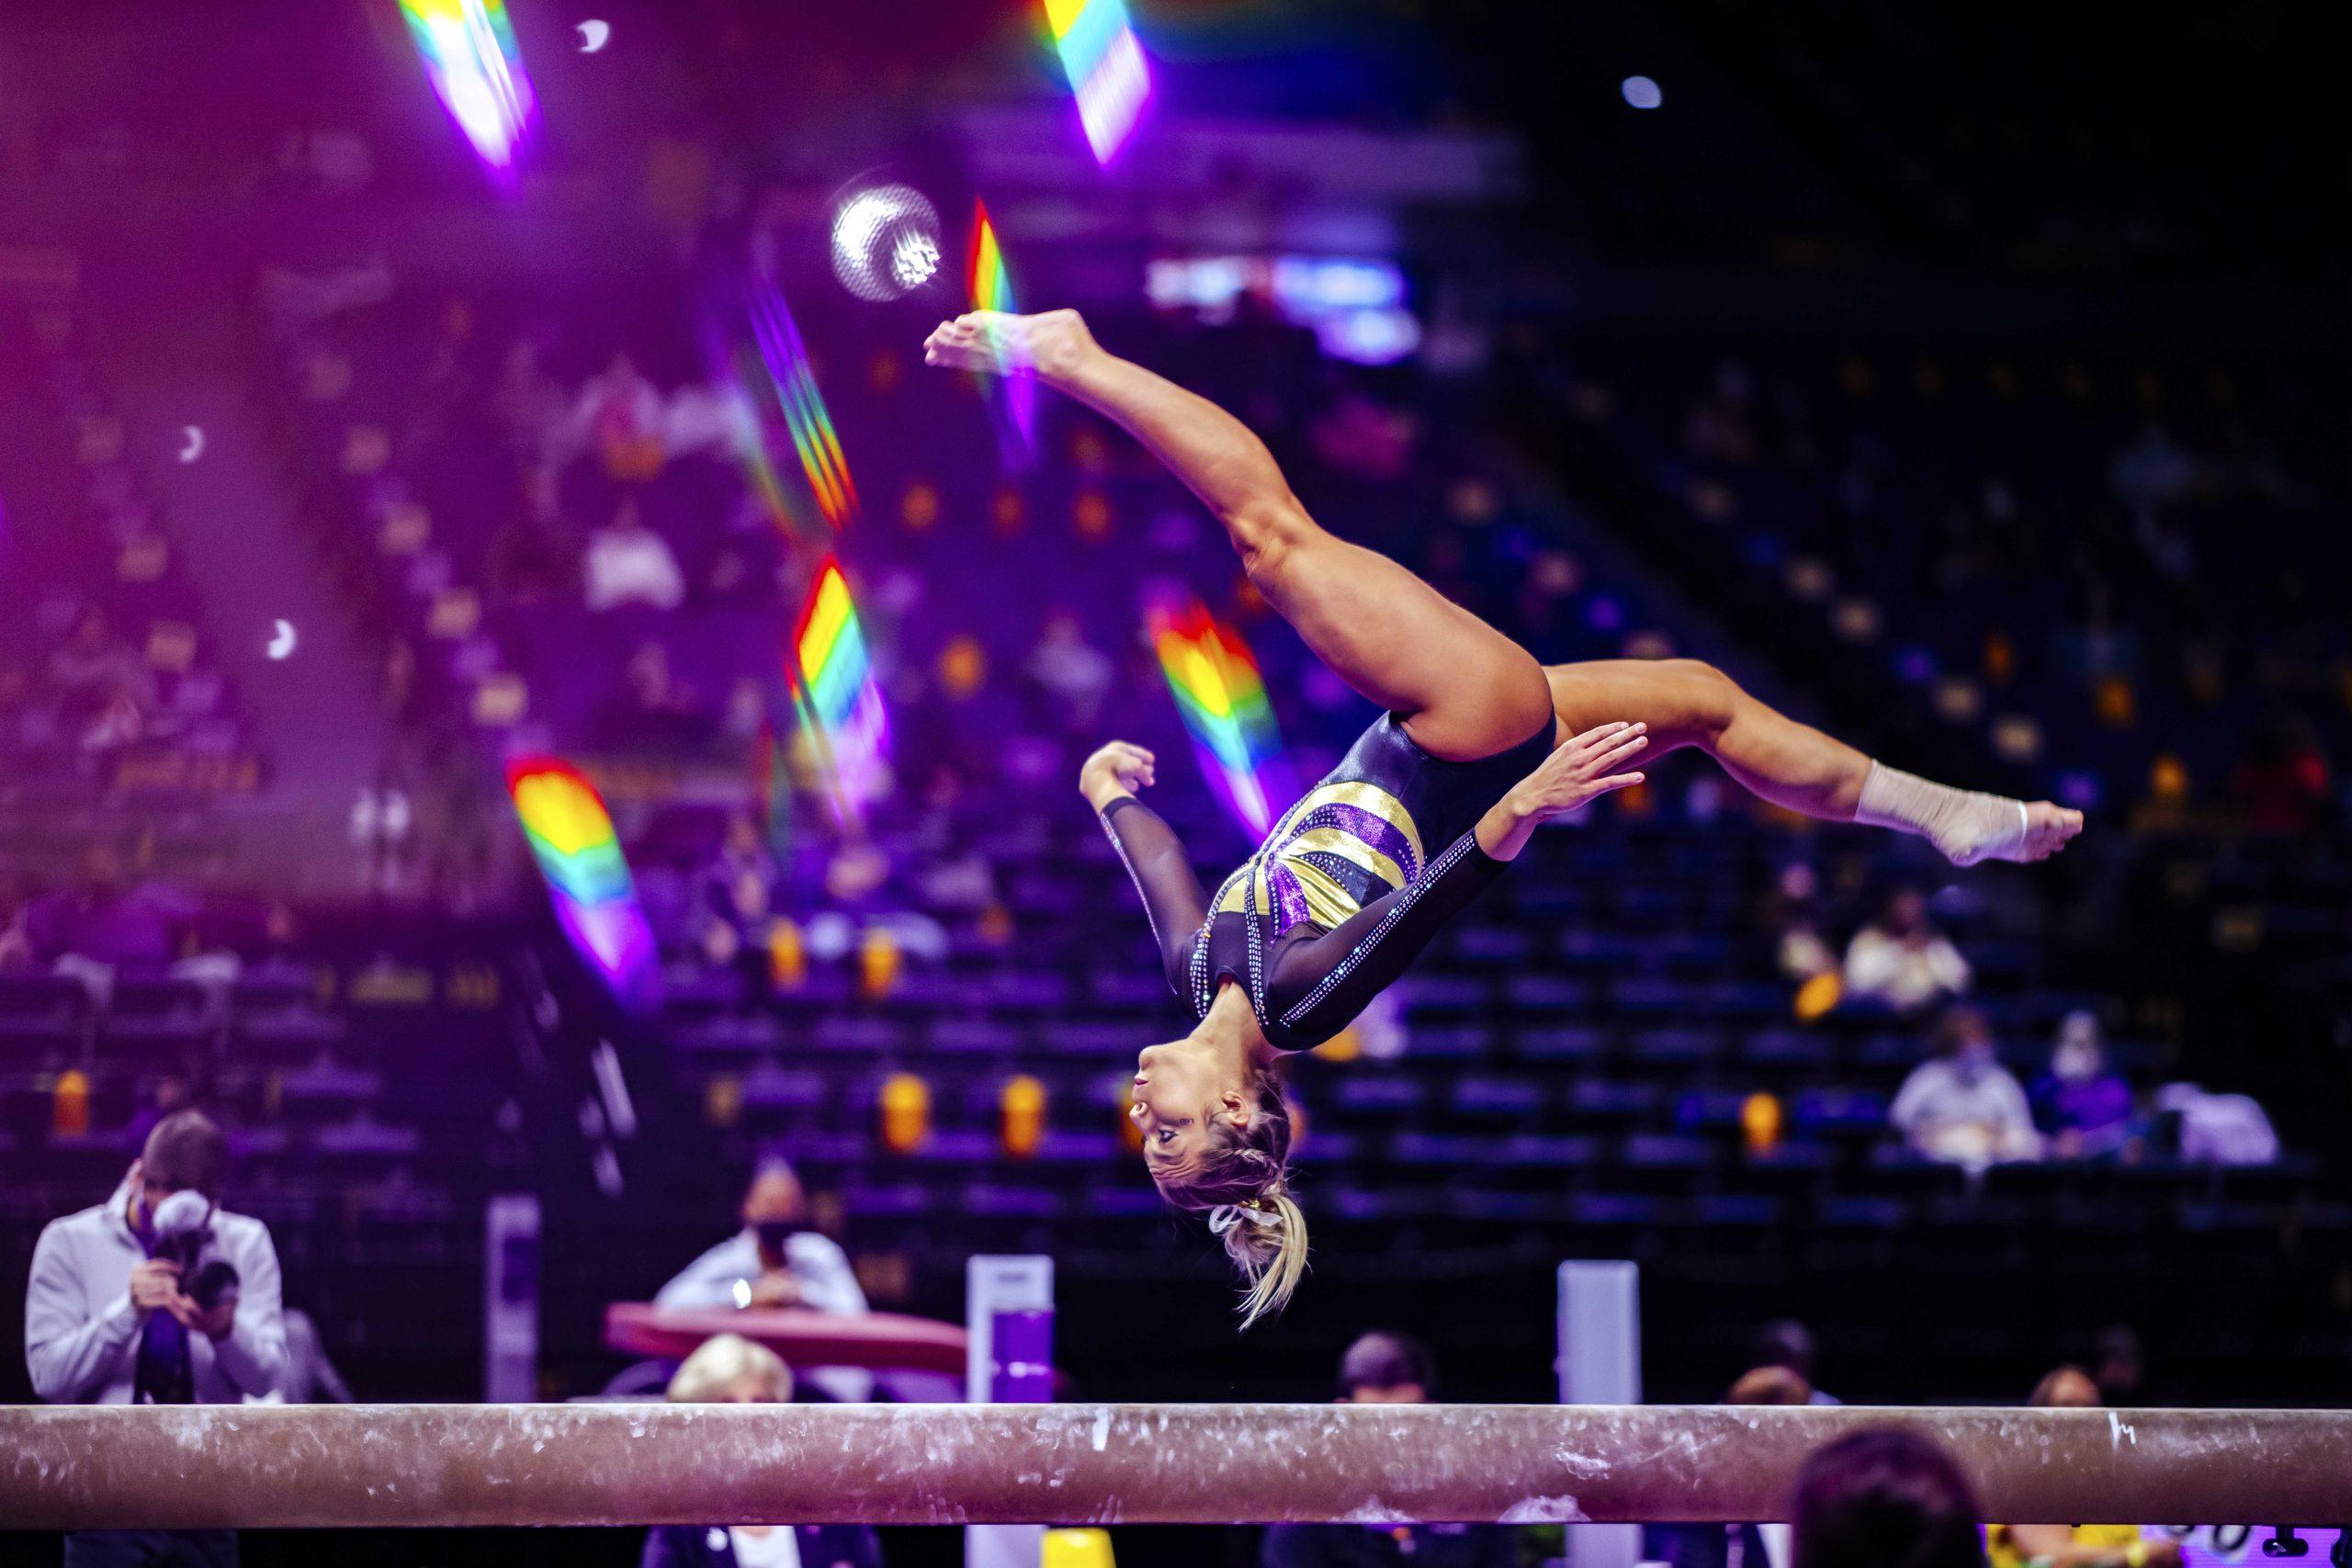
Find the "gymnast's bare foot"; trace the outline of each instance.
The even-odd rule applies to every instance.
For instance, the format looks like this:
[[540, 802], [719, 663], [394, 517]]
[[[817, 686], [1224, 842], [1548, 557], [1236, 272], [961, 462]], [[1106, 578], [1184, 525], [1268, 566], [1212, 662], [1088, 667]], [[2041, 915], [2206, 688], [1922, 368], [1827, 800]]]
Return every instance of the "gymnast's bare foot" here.
[[927, 365], [1003, 375], [1029, 372], [1051, 381], [1072, 371], [1095, 344], [1079, 312], [1066, 309], [1022, 316], [989, 310], [970, 312], [942, 323], [924, 342], [924, 357]]
[[2046, 800], [2026, 804], [2027, 825], [2023, 838], [2015, 853], [2002, 857], [2025, 863], [2048, 858], [2068, 844], [2083, 830], [2085, 820], [2082, 811], [2060, 807]]
[[1943, 812], [1928, 829], [1928, 836], [1957, 866], [1970, 866], [1991, 859], [2028, 864], [2054, 855], [2083, 830], [2084, 814], [2046, 801], [2028, 803], [1990, 795], [1956, 793], [1953, 807]]

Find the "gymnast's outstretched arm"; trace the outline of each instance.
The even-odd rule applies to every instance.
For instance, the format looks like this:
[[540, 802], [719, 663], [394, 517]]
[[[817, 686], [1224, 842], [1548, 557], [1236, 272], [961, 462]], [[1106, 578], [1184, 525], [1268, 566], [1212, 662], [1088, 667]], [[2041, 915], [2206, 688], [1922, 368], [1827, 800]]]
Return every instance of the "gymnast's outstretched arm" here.
[[1643, 773], [1617, 771], [1633, 763], [1649, 744], [1643, 726], [1611, 722], [1556, 747], [1537, 768], [1485, 813], [1471, 831], [1436, 855], [1424, 876], [1372, 902], [1331, 931], [1285, 945], [1273, 964], [1268, 1002], [1283, 1025], [1312, 1037], [1327, 1037], [1406, 971], [1438, 931], [1464, 908], [1523, 851], [1536, 826], [1579, 809], [1594, 797], [1643, 782]]
[[1181, 998], [1187, 994], [1187, 972], [1206, 911], [1206, 896], [1174, 830], [1133, 793], [1153, 783], [1155, 760], [1148, 750], [1127, 742], [1113, 740], [1091, 756], [1081, 769], [1080, 789], [1099, 818], [1141, 896], [1170, 987]]

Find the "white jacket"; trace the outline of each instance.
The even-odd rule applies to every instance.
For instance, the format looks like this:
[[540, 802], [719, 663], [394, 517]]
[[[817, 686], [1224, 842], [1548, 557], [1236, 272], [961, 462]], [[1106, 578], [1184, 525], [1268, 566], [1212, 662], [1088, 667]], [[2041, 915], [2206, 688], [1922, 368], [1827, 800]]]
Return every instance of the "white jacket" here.
[[[51, 1222], [39, 1237], [31, 1265], [26, 1308], [26, 1359], [36, 1394], [51, 1404], [130, 1404], [142, 1320], [128, 1298], [130, 1272], [148, 1255], [128, 1224], [128, 1182], [105, 1203]], [[198, 1404], [236, 1404], [274, 1391], [287, 1362], [279, 1266], [266, 1228], [259, 1220], [221, 1211], [213, 1215], [213, 1250], [235, 1268], [241, 1280], [232, 1333], [217, 1343], [202, 1333], [190, 1333], [194, 1396]]]

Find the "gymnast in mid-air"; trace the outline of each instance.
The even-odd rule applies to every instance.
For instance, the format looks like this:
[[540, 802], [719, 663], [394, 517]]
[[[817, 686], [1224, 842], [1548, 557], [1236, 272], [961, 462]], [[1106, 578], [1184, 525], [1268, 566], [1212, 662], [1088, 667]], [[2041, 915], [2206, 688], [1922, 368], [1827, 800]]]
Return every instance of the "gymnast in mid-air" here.
[[924, 344], [929, 365], [1035, 378], [1114, 420], [1148, 446], [1222, 522], [1254, 587], [1339, 677], [1384, 711], [1329, 774], [1282, 815], [1255, 853], [1208, 895], [1167, 823], [1136, 797], [1155, 777], [1149, 751], [1114, 740], [1086, 761], [1079, 783], [1140, 890], [1172, 987], [1201, 1019], [1188, 1037], [1141, 1051], [1131, 1111], [1153, 1179], [1171, 1204], [1204, 1212], [1248, 1284], [1244, 1325], [1287, 1302], [1306, 1265], [1306, 1230], [1284, 1178], [1292, 1122], [1272, 1063], [1336, 1035], [1524, 848], [1536, 826], [1643, 780], [1648, 761], [1688, 746], [1704, 750], [1748, 791], [1796, 813], [1921, 834], [1955, 864], [2044, 859], [2082, 830], [2080, 812], [1948, 787], [1890, 767], [1757, 701], [1718, 670], [1696, 660], [1605, 660], [1550, 666], [1394, 561], [1324, 531], [1304, 510], [1263, 443], [1215, 404], [1101, 348], [1074, 310], [1026, 315], [976, 311], [940, 325]]

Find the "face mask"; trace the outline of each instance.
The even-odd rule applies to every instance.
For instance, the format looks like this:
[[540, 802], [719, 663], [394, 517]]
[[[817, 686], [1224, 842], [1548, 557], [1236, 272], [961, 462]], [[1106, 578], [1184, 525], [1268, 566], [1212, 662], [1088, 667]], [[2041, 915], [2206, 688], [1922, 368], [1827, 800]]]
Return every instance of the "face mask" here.
[[2071, 1043], [2059, 1046], [2053, 1054], [2052, 1069], [2054, 1076], [2063, 1080], [2075, 1082], [2090, 1079], [2098, 1075], [2101, 1064], [2098, 1047], [2087, 1043]]
[[1989, 1043], [1976, 1043], [1963, 1046], [1954, 1058], [1956, 1069], [1963, 1079], [1973, 1081], [1985, 1076], [1994, 1067], [1996, 1059], [1994, 1049]]
[[763, 1221], [752, 1227], [761, 1246], [767, 1250], [780, 1256], [785, 1250], [788, 1239], [794, 1233], [794, 1226], [787, 1221]]

